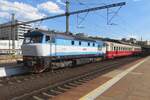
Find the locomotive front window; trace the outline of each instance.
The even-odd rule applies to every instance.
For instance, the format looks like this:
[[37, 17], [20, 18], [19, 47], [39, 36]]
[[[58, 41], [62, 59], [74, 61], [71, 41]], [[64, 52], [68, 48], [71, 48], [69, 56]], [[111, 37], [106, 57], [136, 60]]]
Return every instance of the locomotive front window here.
[[31, 39], [30, 37], [25, 37], [24, 40], [24, 44], [26, 44], [30, 43]]
[[25, 44], [32, 43], [41, 43], [42, 41], [42, 37], [44, 36], [33, 36], [31, 37], [25, 37], [24, 42]]
[[41, 43], [42, 41], [42, 36], [34, 36], [36, 37], [32, 37], [31, 40], [32, 43]]

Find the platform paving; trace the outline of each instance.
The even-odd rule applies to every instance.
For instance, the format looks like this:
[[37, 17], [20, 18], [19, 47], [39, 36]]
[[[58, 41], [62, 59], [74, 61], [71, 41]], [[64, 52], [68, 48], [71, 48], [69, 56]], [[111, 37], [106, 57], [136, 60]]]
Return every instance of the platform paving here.
[[[102, 85], [106, 84], [106, 82], [110, 81], [120, 74], [131, 68], [135, 65], [138, 65], [133, 70], [126, 75], [105, 91], [103, 92], [99, 95], [95, 97], [94, 98], [96, 100], [150, 100], [150, 57], [147, 57], [147, 58], [137, 61], [115, 70], [101, 76], [100, 76], [97, 78], [81, 85], [68, 91], [53, 98], [51, 99], [56, 100], [93, 100], [93, 97], [91, 98], [83, 98], [86, 96]], [[99, 92], [101, 91], [97, 91], [97, 93]], [[95, 94], [92, 95], [95, 96]], [[141, 62], [143, 63], [140, 63]], [[141, 64], [138, 64], [139, 63]]]
[[146, 61], [137, 67], [137, 68], [130, 72], [124, 77], [114, 85], [98, 97], [97, 96], [96, 100], [150, 100], [150, 57], [148, 57]]

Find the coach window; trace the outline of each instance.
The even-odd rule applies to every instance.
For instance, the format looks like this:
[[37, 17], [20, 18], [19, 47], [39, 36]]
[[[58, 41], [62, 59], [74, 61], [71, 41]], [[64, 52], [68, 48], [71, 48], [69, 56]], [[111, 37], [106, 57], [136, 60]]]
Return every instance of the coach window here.
[[79, 41], [79, 45], [81, 45], [81, 41]]
[[98, 46], [98, 50], [102, 50], [102, 48], [99, 44]]
[[50, 42], [50, 36], [46, 36], [46, 42]]
[[113, 50], [113, 45], [111, 48], [112, 52]]
[[71, 41], [71, 44], [74, 45], [74, 41]]

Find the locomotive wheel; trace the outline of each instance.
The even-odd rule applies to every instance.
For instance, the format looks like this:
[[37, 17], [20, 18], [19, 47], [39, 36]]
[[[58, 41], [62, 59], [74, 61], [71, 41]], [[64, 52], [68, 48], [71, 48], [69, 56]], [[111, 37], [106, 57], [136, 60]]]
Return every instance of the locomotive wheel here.
[[36, 64], [35, 65], [33, 71], [35, 73], [41, 73], [45, 71], [49, 68], [49, 62], [46, 62], [43, 60], [44, 61], [40, 61]]
[[33, 72], [36, 73], [40, 73], [44, 71], [45, 69], [41, 64], [37, 64], [33, 66]]

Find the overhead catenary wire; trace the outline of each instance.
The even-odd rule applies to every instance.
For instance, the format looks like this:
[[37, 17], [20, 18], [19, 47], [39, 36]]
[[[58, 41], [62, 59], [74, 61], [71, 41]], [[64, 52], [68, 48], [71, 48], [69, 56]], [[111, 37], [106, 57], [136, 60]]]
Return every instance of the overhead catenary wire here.
[[[112, 17], [109, 19], [109, 13], [110, 15], [109, 8], [107, 8], [107, 25], [117, 25], [113, 23], [111, 23], [111, 22], [116, 15], [117, 15], [120, 10], [122, 6], [120, 6], [118, 10], [114, 12], [110, 12], [113, 13], [114, 13]], [[85, 6], [85, 7], [89, 7], [88, 4], [89, 3], [84, 3], [78, 0], [76, 0], [79, 4]], [[99, 3], [101, 4], [98, 3], [94, 3], [97, 5], [107, 5], [104, 3]], [[101, 17], [105, 19], [104, 16], [99, 16]], [[92, 4], [91, 2], [90, 5]]]
[[[121, 2], [119, 3], [115, 3], [103, 6], [96, 7], [90, 8], [85, 9], [71, 12], [70, 11], [69, 15], [73, 15], [87, 12], [99, 10], [109, 8], [117, 7], [118, 6], [122, 6], [126, 4], [125, 2]], [[18, 25], [22, 25], [36, 22], [45, 20], [52, 19], [60, 17], [66, 16], [66, 13], [62, 13], [64, 14], [60, 14], [56, 15], [43, 18], [29, 21], [15, 24], [2, 26], [0, 28], [7, 27], [15, 26]]]
[[[89, 13], [88, 11], [85, 16], [83, 18], [79, 17], [78, 13], [77, 15], [77, 24], [80, 25], [84, 22]], [[78, 4], [89, 8], [88, 4], [82, 2], [78, 0], [75, 0], [79, 3]], [[101, 3], [99, 4], [95, 4], [98, 5], [107, 5], [105, 3]], [[81, 21], [79, 22], [78, 18], [81, 18]], [[101, 16], [101, 17], [105, 18], [102, 16]], [[90, 2], [90, 4], [91, 4], [91, 3]]]
[[[111, 24], [109, 25], [113, 24], [111, 22], [113, 19], [118, 13], [122, 7], [121, 5], [118, 10], [116, 12], [115, 11], [113, 15], [110, 19], [106, 20], [108, 21], [107, 23], [108, 25]], [[106, 14], [109, 14], [108, 10], [109, 11], [108, 9], [107, 11], [108, 13]]]
[[[77, 15], [77, 23], [79, 27], [83, 22], [84, 22], [87, 17], [89, 13], [88, 11], [83, 18], [81, 17], [79, 17], [78, 13]], [[81, 18], [80, 22], [78, 19]]]
[[[109, 22], [109, 25], [113, 25], [111, 24], [113, 23], [110, 24], [110, 23], [112, 20], [118, 13], [122, 6], [120, 6], [118, 10], [115, 12], [111, 12], [111, 13], [115, 13], [114, 14], [109, 20], [107, 18], [107, 26], [108, 24]], [[79, 0], [75, 0], [79, 2], [79, 4], [85, 6], [85, 7], [89, 7], [87, 4], [83, 3], [82, 4]], [[95, 27], [99, 28], [100, 28], [98, 24], [92, 23], [91, 26], [94, 26], [95, 29]], [[95, 14], [103, 18], [104, 19], [106, 18], [103, 16], [98, 15], [100, 14]], [[108, 27], [109, 29], [106, 28], [106, 30], [112, 30], [108, 25]], [[119, 32], [116, 34], [121, 34], [121, 35], [125, 36], [127, 35], [122, 34]], [[102, 3], [100, 4], [107, 5], [103, 3]], [[110, 14], [110, 11], [109, 13]]]

